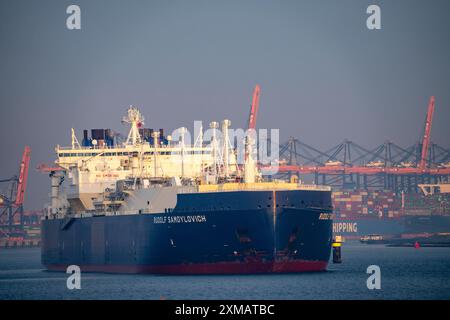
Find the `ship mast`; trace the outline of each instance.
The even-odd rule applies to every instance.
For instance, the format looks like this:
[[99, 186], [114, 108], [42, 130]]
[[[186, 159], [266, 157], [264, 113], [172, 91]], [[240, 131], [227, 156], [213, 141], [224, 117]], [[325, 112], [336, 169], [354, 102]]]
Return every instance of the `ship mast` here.
[[210, 127], [212, 130], [212, 142], [211, 140], [212, 150], [213, 165], [212, 170], [213, 168], [212, 174], [214, 178], [214, 182], [218, 181], [217, 180], [217, 176], [218, 172], [217, 173], [218, 161], [217, 163], [218, 154], [217, 141], [216, 132], [219, 125], [217, 122], [214, 121], [210, 123]]
[[223, 171], [225, 178], [229, 178], [229, 155], [230, 147], [229, 149], [230, 144], [229, 139], [229, 132], [228, 130], [231, 124], [230, 120], [224, 120], [222, 123], [223, 143], [223, 160], [224, 164], [223, 166], [224, 170]]
[[159, 132], [155, 131], [152, 134], [154, 145], [154, 153], [153, 151], [154, 159], [154, 177], [157, 177], [157, 164], [158, 160], [157, 153], [158, 143], [158, 138], [160, 134]]
[[140, 144], [143, 142], [139, 133], [139, 129], [143, 126], [144, 122], [144, 118], [141, 114], [139, 110], [133, 106], [130, 106], [128, 110], [127, 115], [122, 118], [122, 123], [125, 123], [130, 124], [130, 130], [125, 144], [128, 145], [135, 145]]
[[72, 149], [75, 149], [76, 147], [81, 148], [80, 144], [79, 143], [77, 138], [76, 137], [74, 128], [71, 128], [71, 141]]
[[185, 175], [185, 135], [187, 131], [187, 128], [183, 127], [179, 129], [181, 134], [180, 139], [181, 158], [181, 177], [183, 178]]

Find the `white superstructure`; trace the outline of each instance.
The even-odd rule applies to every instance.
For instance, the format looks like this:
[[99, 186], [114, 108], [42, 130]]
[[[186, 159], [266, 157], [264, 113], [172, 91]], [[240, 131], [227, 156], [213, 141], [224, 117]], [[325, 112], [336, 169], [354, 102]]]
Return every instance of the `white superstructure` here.
[[[117, 187], [117, 182], [123, 180], [134, 181], [130, 187], [148, 188], [153, 180], [170, 180], [175, 185], [217, 183], [221, 177], [234, 178], [239, 174], [239, 169], [236, 163], [236, 154], [226, 136], [220, 141], [214, 136], [207, 144], [203, 144], [203, 133], [201, 132], [192, 146], [184, 141], [184, 128], [180, 128], [181, 133], [179, 141], [171, 141], [168, 135], [168, 143], [164, 144], [158, 132], [152, 132], [153, 144], [149, 143], [140, 135], [140, 130], [144, 122], [144, 118], [136, 107], [130, 107], [122, 122], [130, 126], [126, 141], [118, 145], [108, 145], [103, 141], [91, 140], [89, 145], [79, 144], [72, 129], [72, 147], [57, 146], [55, 150], [57, 155], [55, 163], [65, 170], [53, 173], [52, 186], [52, 213], [63, 213], [70, 207], [73, 212], [85, 212], [95, 209], [95, 202], [102, 198], [104, 193], [114, 192]], [[224, 127], [228, 128], [230, 121], [224, 120]]]

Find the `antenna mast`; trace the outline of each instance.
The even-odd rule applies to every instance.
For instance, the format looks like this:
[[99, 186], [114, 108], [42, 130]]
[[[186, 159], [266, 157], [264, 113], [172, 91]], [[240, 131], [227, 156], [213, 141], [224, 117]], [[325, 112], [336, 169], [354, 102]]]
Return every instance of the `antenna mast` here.
[[131, 124], [130, 125], [130, 130], [125, 144], [128, 145], [135, 145], [140, 144], [143, 142], [139, 133], [139, 129], [144, 125], [144, 118], [141, 114], [139, 110], [133, 106], [130, 106], [127, 112], [127, 115], [123, 117], [122, 122], [123, 123]]

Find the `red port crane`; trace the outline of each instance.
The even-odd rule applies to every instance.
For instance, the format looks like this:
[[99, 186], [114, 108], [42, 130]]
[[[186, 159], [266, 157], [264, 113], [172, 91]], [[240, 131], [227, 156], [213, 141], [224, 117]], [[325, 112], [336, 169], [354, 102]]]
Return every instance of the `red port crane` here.
[[435, 107], [435, 97], [431, 96], [429, 101], [428, 108], [425, 125], [424, 134], [422, 141], [421, 159], [420, 160], [419, 168], [423, 170], [426, 166], [426, 160], [430, 143], [430, 138], [432, 123], [433, 115]]
[[259, 102], [260, 94], [261, 90], [259, 85], [256, 85], [254, 89], [251, 107], [249, 116], [248, 125], [248, 129], [256, 129], [256, 123], [259, 106]]

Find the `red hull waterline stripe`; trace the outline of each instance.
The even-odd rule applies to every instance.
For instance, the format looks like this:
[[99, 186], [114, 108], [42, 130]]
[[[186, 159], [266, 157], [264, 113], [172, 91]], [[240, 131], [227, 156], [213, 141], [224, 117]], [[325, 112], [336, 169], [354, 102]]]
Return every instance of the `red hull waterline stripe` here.
[[[265, 263], [263, 262], [239, 263], [225, 262], [216, 263], [194, 264], [166, 265], [80, 265], [81, 272], [95, 272], [118, 273], [144, 273], [167, 274], [244, 274], [267, 273], [288, 273], [325, 271], [328, 263], [327, 261], [288, 261], [284, 262]], [[46, 265], [47, 269], [53, 271], [65, 271], [68, 265]]]

